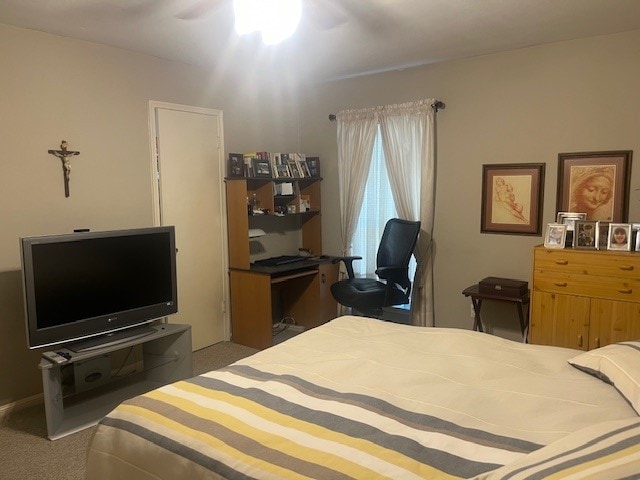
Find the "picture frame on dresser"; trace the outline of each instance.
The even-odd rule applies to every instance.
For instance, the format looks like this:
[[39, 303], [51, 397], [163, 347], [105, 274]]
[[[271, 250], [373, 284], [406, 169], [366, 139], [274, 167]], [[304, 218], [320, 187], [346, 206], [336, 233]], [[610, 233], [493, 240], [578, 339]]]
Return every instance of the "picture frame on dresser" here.
[[597, 248], [601, 250], [606, 250], [608, 242], [609, 234], [609, 222], [601, 221], [597, 221], [597, 229], [598, 239]]
[[565, 224], [551, 223], [547, 225], [546, 233], [544, 239], [544, 247], [552, 249], [561, 249], [565, 248], [565, 243], [567, 231], [567, 225]]
[[598, 222], [596, 221], [577, 220], [574, 225], [573, 248], [594, 250], [597, 249], [598, 243]]
[[617, 223], [609, 223], [609, 228], [607, 250], [626, 251], [630, 251], [632, 242], [631, 228], [631, 224]]
[[628, 214], [632, 153], [631, 149], [614, 151], [566, 153], [558, 153], [558, 175], [556, 212], [568, 211], [585, 212], [587, 220], [619, 222], [628, 222]]
[[631, 224], [632, 244], [632, 250], [635, 251], [640, 251], [640, 223], [633, 223]]
[[525, 164], [486, 164], [482, 166], [481, 233], [513, 234], [518, 235], [540, 235], [542, 230], [542, 219], [545, 163], [527, 163]]

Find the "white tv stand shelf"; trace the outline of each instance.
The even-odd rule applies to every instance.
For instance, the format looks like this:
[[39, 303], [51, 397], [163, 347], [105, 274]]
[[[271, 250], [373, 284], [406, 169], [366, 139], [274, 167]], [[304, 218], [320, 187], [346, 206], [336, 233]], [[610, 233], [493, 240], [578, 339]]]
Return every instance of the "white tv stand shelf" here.
[[[156, 331], [150, 334], [78, 353], [64, 348], [56, 349], [71, 356], [69, 360], [59, 364], [43, 358], [39, 365], [42, 375], [48, 439], [54, 440], [97, 424], [103, 417], [124, 400], [169, 383], [192, 377], [192, 354], [191, 327], [187, 325], [162, 323], [150, 326]], [[137, 356], [135, 365], [129, 365], [128, 372], [121, 366], [135, 350]], [[114, 365], [113, 358], [119, 355], [121, 359]]]

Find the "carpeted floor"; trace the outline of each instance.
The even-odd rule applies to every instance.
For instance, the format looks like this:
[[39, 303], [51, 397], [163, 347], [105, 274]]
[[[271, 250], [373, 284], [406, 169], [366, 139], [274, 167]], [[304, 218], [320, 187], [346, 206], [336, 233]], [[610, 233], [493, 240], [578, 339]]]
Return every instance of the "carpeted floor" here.
[[[87, 446], [93, 431], [93, 427], [51, 442], [46, 436], [46, 423], [43, 403], [5, 415], [0, 424], [0, 479], [8, 480], [83, 480], [85, 471], [85, 458]], [[253, 354], [257, 350], [229, 342], [222, 342], [193, 353], [193, 373], [196, 375], [222, 367]]]

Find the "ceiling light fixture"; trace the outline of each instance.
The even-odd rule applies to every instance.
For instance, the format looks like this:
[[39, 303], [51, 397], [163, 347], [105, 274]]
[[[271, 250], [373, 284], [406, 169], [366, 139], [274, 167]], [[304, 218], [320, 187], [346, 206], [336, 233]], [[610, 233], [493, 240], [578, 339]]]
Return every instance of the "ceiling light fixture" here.
[[262, 42], [268, 45], [274, 45], [289, 37], [295, 32], [301, 17], [301, 0], [234, 0], [235, 30], [239, 35], [243, 35], [258, 31], [262, 34]]

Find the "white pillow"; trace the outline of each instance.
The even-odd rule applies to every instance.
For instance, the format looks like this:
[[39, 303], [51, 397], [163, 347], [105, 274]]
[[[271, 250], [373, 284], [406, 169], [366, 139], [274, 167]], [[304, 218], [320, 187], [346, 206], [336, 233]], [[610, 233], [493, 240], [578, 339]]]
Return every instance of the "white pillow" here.
[[596, 424], [573, 433], [529, 454], [522, 459], [489, 472], [477, 476], [472, 480], [573, 480], [587, 478], [591, 480], [636, 479], [640, 478], [640, 418], [635, 417], [631, 419], [610, 421]]
[[609, 345], [582, 353], [568, 360], [570, 364], [579, 369], [595, 376], [613, 385], [640, 415], [640, 341], [629, 341]]

